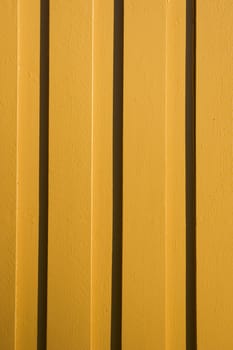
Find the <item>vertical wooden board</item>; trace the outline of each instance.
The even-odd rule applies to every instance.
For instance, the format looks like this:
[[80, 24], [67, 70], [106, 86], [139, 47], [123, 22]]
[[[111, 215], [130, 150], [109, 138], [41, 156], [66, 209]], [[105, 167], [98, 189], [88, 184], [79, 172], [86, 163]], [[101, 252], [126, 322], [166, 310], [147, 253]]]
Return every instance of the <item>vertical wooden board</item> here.
[[40, 1], [21, 0], [18, 4], [18, 54], [19, 58], [18, 87], [18, 194], [17, 242], [17, 273], [16, 338], [16, 349], [24, 349], [37, 350], [37, 302], [38, 280], [38, 243], [39, 215], [39, 115], [39, 68], [40, 46]]
[[91, 339], [91, 253], [92, 231], [92, 149], [93, 107], [93, 77], [92, 73], [93, 57], [92, 53], [93, 39], [92, 35], [93, 13], [93, 0], [73, 0], [69, 1], [61, 0], [50, 0], [50, 97], [49, 106], [50, 110], [49, 121], [49, 223], [48, 256], [48, 309], [47, 346], [48, 350], [57, 349], [77, 349], [89, 350]]
[[185, 193], [185, 84], [186, 31], [186, 0], [167, 1], [167, 23], [166, 68], [166, 350], [186, 350], [186, 280], [185, 276], [186, 268], [186, 226]]
[[122, 342], [123, 350], [134, 349], [134, 350], [165, 349], [165, 112], [166, 22], [166, 1], [143, 0], [126, 0], [124, 12], [124, 124], [123, 141], [124, 145], [123, 158], [123, 299]]
[[233, 265], [233, 164], [233, 80], [233, 2], [212, 0], [205, 1], [197, 0], [197, 91], [196, 135], [197, 151], [197, 183], [197, 320], [198, 350], [208, 350], [233, 349], [232, 327], [233, 323], [233, 285], [232, 281]]
[[0, 279], [0, 349], [13, 350], [15, 345], [15, 292], [16, 286], [15, 282], [16, 264], [16, 228], [17, 206], [17, 188], [16, 184], [17, 180], [17, 1], [0, 1], [0, 50], [1, 54], [0, 59], [0, 199]]
[[93, 72], [94, 76], [93, 107], [93, 188], [93, 229], [92, 252], [92, 343], [91, 350], [110, 350], [111, 322], [111, 292], [112, 248], [112, 163], [112, 147], [113, 111], [113, 4], [113, 0], [94, 0], [94, 50], [93, 54], [94, 61]]

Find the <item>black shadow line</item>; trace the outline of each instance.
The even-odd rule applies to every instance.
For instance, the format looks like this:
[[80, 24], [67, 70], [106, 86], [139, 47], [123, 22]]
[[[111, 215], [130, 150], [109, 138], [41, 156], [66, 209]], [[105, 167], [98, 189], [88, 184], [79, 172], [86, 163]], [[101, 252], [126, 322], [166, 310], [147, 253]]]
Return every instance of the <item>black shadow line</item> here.
[[196, 306], [196, 129], [195, 122], [196, 108], [196, 0], [187, 0], [186, 3], [186, 350], [196, 350], [197, 348]]
[[112, 254], [112, 299], [111, 322], [111, 350], [121, 350], [122, 318], [122, 219], [123, 175], [123, 57], [124, 35], [124, 0], [114, 0], [114, 51], [113, 82], [113, 231]]
[[38, 269], [38, 327], [37, 350], [46, 350], [47, 317], [47, 270], [48, 248], [48, 149], [49, 145], [48, 140], [49, 136], [48, 132], [49, 114], [49, 0], [41, 0], [40, 11], [41, 9], [40, 17], [41, 15], [40, 24], [40, 124], [39, 129], [40, 133], [39, 140], [39, 246]]

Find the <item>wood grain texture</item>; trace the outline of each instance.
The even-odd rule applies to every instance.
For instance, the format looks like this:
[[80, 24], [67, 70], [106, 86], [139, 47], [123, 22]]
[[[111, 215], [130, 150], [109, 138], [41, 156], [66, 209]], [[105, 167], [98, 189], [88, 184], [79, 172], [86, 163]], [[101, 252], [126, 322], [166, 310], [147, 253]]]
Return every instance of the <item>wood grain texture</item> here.
[[233, 1], [205, 1], [197, 0], [197, 104], [196, 127], [197, 157], [197, 321], [198, 349], [205, 350], [233, 349], [232, 329], [233, 321], [233, 285], [232, 281], [233, 265], [233, 256], [232, 252], [233, 246]]
[[94, 36], [93, 69], [94, 87], [93, 94], [93, 185], [92, 189], [93, 193], [93, 212], [92, 265], [92, 284], [91, 288], [92, 300], [92, 318], [91, 325], [92, 329], [91, 350], [110, 350], [111, 336], [111, 298], [112, 276], [112, 216], [113, 206], [112, 204], [113, 196], [112, 192], [113, 188], [112, 166], [113, 160], [112, 152], [113, 144], [113, 28], [114, 0], [94, 0]]
[[123, 283], [122, 350], [130, 349], [139, 350], [165, 349], [165, 199], [165, 106], [166, 30], [166, 2], [132, 0], [126, 0], [124, 16], [124, 97], [123, 168]]
[[16, 225], [17, 215], [17, 118], [17, 38], [17, 0], [9, 1], [0, 1], [0, 50], [1, 54], [0, 59], [0, 156], [0, 236], [0, 335], [0, 349], [12, 350], [15, 349], [15, 311], [16, 275], [16, 241], [17, 229]]
[[186, 58], [186, 0], [167, 1], [166, 58], [166, 176], [165, 174], [166, 182], [166, 350], [186, 350], [186, 280], [185, 276], [186, 268], [186, 231], [185, 188], [185, 111], [185, 74], [186, 66], [185, 62]]
[[18, 4], [18, 55], [19, 59], [18, 86], [18, 183], [18, 209], [17, 232], [17, 284], [16, 345], [16, 349], [37, 350], [37, 307], [38, 285], [38, 241], [39, 219], [39, 87], [40, 83], [39, 78], [40, 40], [40, 1], [21, 0]]
[[233, 304], [232, 300], [233, 242], [233, 1], [139, 0], [1, 0], [0, 5], [0, 301], [0, 350], [69, 350], [192, 350], [233, 350]]
[[49, 108], [50, 112], [49, 129], [49, 222], [48, 259], [48, 317], [47, 346], [48, 350], [73, 349], [89, 350], [91, 342], [91, 253], [93, 224], [92, 211], [92, 168], [93, 162], [92, 153], [93, 133], [93, 4], [93, 0], [72, 0], [68, 2], [64, 0], [51, 0], [50, 5], [50, 96]]

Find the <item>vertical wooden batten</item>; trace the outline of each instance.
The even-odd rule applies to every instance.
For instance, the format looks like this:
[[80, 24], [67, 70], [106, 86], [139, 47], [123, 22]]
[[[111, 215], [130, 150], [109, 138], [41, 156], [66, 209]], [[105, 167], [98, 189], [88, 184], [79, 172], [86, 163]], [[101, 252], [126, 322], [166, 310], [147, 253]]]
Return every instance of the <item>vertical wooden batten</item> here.
[[186, 344], [186, 243], [186, 205], [185, 186], [186, 182], [185, 177], [185, 131], [186, 117], [185, 113], [186, 107], [185, 79], [186, 63], [186, 0], [175, 0], [171, 1], [167, 1], [166, 12], [167, 17], [166, 32], [166, 147], [166, 210], [166, 350], [186, 350]]
[[197, 334], [198, 350], [206, 350], [233, 349], [232, 329], [233, 321], [233, 285], [232, 281], [233, 265], [233, 130], [233, 1], [197, 0], [197, 74], [196, 97], [196, 132], [197, 184]]
[[91, 293], [93, 228], [93, 78], [93, 16], [94, 4], [93, 0], [72, 0], [68, 2], [64, 0], [50, 0], [50, 79], [49, 102], [49, 213], [48, 266], [48, 307], [47, 346], [48, 350], [57, 349], [65, 349], [68, 345], [70, 350], [79, 348], [89, 350], [91, 346], [91, 309], [92, 297]]
[[39, 203], [39, 94], [40, 81], [39, 76], [40, 46], [40, 1], [20, 0], [18, 3], [18, 20], [17, 24], [18, 38], [18, 117], [17, 164], [17, 209], [17, 274], [16, 279], [17, 283], [16, 294], [16, 339], [15, 350], [22, 349], [37, 350], [37, 312], [38, 290], [38, 259]]
[[91, 251], [92, 261], [91, 289], [92, 299], [91, 311], [92, 319], [91, 323], [92, 333], [91, 350], [110, 350], [111, 336], [111, 305], [112, 259], [112, 233], [113, 207], [112, 203], [113, 197], [113, 187], [112, 183], [113, 179], [112, 169], [113, 158], [112, 154], [113, 144], [113, 26], [114, 4], [114, 0], [94, 0], [94, 6], [93, 39], [93, 131], [93, 177], [92, 192], [93, 200], [92, 253]]
[[0, 349], [15, 350], [16, 309], [16, 304], [15, 300], [16, 290], [16, 248], [17, 226], [17, 144], [18, 102], [17, 90], [18, 65], [17, 48], [17, 1], [0, 1], [0, 50], [1, 54], [0, 59], [0, 156], [0, 224], [0, 323]]
[[164, 350], [166, 333], [165, 320], [165, 227], [165, 208], [166, 204], [165, 183], [166, 167], [165, 156], [166, 84], [166, 1], [140, 0], [133, 1], [125, 0], [124, 21], [124, 109], [123, 148], [123, 285], [122, 346], [123, 350], [159, 349]]

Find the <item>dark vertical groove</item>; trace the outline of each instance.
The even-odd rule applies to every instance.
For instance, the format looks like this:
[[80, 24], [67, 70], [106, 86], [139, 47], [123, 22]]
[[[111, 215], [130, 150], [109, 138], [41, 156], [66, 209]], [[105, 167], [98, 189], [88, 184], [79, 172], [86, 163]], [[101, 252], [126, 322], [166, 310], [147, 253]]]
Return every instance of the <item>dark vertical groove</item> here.
[[186, 0], [186, 226], [187, 224], [186, 233], [186, 350], [196, 350], [197, 348], [196, 306], [196, 153], [196, 133], [195, 129], [196, 101], [196, 0]]
[[48, 133], [49, 111], [49, 0], [41, 0], [40, 41], [40, 124], [39, 129], [40, 133], [39, 140], [39, 237], [38, 286], [38, 329], [37, 350], [46, 350], [47, 315], [47, 268], [48, 246]]
[[112, 300], [111, 323], [111, 350], [121, 350], [122, 316], [122, 217], [123, 165], [123, 62], [124, 12], [124, 0], [115, 0], [114, 5], [114, 56], [113, 79], [113, 232], [112, 255]]

